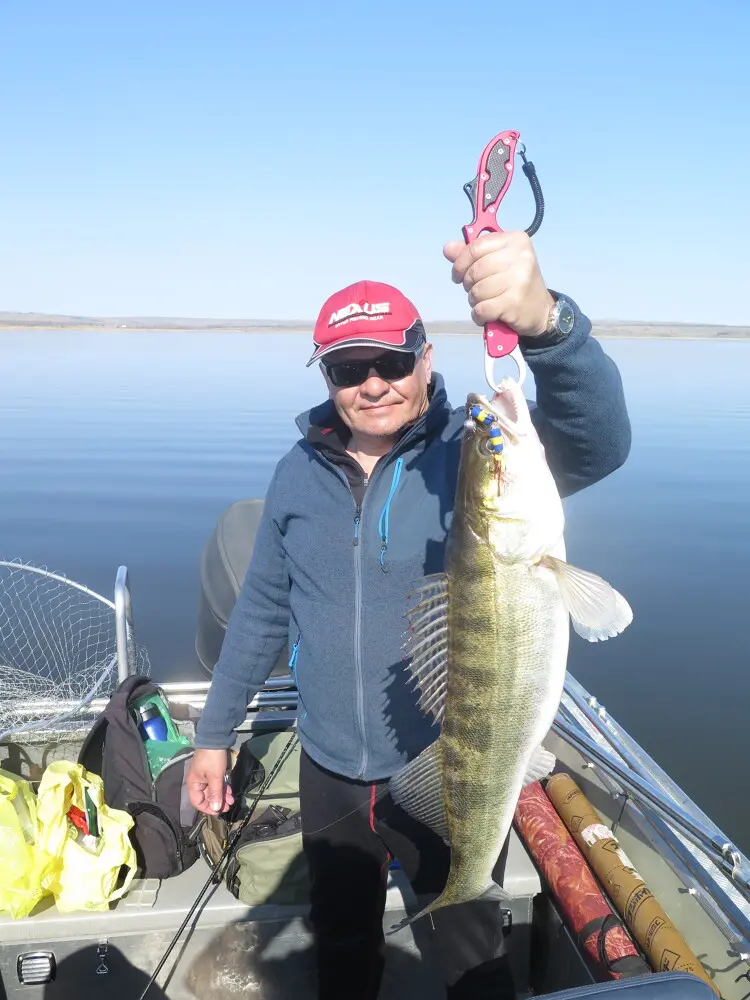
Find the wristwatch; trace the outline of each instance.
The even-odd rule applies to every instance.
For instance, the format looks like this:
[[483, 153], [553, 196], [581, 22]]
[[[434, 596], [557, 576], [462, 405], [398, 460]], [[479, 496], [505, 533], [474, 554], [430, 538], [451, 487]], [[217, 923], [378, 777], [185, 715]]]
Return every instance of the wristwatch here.
[[574, 310], [568, 301], [563, 296], [555, 296], [555, 303], [550, 312], [547, 328], [544, 335], [558, 342], [562, 340], [569, 335], [573, 328], [575, 320]]
[[573, 329], [575, 322], [575, 314], [573, 306], [565, 297], [553, 291], [549, 290], [555, 301], [550, 310], [546, 331], [536, 336], [524, 338], [524, 348], [529, 349], [534, 349], [550, 347], [563, 343]]

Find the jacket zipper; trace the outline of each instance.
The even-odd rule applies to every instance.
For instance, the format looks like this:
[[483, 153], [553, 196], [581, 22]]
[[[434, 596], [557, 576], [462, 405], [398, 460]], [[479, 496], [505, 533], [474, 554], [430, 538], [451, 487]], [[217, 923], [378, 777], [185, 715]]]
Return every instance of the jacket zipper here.
[[[361, 577], [362, 567], [360, 537], [362, 530], [363, 509], [367, 498], [366, 493], [361, 504], [355, 507], [353, 540], [355, 589], [354, 641], [357, 720], [362, 749], [358, 773], [360, 777], [364, 775], [367, 762], [364, 696], [364, 683], [362, 667], [361, 648], [362, 582]], [[318, 452], [318, 458], [331, 468], [344, 483], [353, 499], [353, 494], [347, 478], [340, 468]], [[375, 476], [363, 476], [364, 486], [369, 487]], [[413, 427], [399, 444], [403, 445], [404, 441], [413, 433]], [[385, 464], [378, 468], [375, 475], [381, 474]], [[400, 450], [400, 445], [393, 451]], [[392, 452], [390, 457], [396, 457]]]
[[[294, 685], [297, 691], [299, 700], [301, 698], [301, 694], [298, 680], [297, 669], [297, 664], [301, 639], [301, 634], [298, 630], [298, 635], [296, 640], [293, 645], [288, 662], [288, 668], [293, 679]], [[302, 719], [297, 721], [303, 721], [306, 717], [306, 709], [303, 714]]]
[[354, 648], [356, 691], [356, 700], [357, 718], [362, 749], [358, 771], [359, 776], [364, 775], [367, 757], [364, 704], [364, 687], [361, 657], [361, 616], [362, 610], [361, 547], [359, 543], [359, 532], [364, 498], [362, 505], [357, 506], [354, 522], [354, 565], [355, 587]]
[[296, 684], [297, 683], [296, 674], [296, 666], [298, 657], [298, 653], [301, 640], [301, 634], [299, 634], [293, 645], [288, 663], [288, 667]]

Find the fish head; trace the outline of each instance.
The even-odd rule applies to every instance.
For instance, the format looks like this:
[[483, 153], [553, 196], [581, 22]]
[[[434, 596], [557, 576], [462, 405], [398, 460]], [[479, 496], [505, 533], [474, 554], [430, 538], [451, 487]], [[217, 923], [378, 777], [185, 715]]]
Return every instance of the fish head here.
[[[512, 561], [531, 561], [559, 550], [564, 528], [564, 518], [561, 500], [522, 390], [515, 380], [507, 378], [500, 383], [499, 390], [491, 399], [479, 394], [470, 393], [467, 398], [457, 500], [476, 535], [491, 544], [499, 557]], [[484, 423], [472, 417], [472, 409], [478, 405], [493, 421]]]

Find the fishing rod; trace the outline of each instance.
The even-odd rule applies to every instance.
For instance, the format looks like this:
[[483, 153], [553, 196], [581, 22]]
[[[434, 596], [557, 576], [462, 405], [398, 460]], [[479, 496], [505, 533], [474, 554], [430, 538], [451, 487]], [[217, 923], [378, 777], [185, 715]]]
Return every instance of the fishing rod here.
[[[247, 813], [212, 869], [206, 882], [199, 893], [154, 971], [148, 983], [138, 999], [143, 1000], [164, 966], [168, 958], [201, 902], [204, 896], [216, 879], [217, 884], [221, 881], [221, 877], [217, 878], [218, 873], [235, 849], [241, 836], [254, 814], [258, 802], [294, 749], [298, 738], [297, 733], [293, 732], [288, 742], [273, 767], [260, 784]], [[206, 817], [202, 817], [191, 832], [190, 839], [196, 838]]]

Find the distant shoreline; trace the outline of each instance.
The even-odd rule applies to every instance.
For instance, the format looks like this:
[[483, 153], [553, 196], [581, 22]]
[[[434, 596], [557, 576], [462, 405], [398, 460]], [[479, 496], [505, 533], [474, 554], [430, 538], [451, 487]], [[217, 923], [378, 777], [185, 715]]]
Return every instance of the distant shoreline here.
[[[313, 323], [308, 321], [281, 321], [173, 318], [158, 317], [102, 318], [22, 313], [0, 312], [0, 332], [60, 331], [97, 332], [105, 334], [150, 333], [223, 333], [270, 335], [298, 334], [311, 336]], [[603, 339], [744, 340], [750, 340], [750, 326], [745, 326], [593, 320], [593, 335], [599, 339]], [[456, 336], [479, 335], [480, 329], [469, 321], [425, 321], [428, 336]]]

